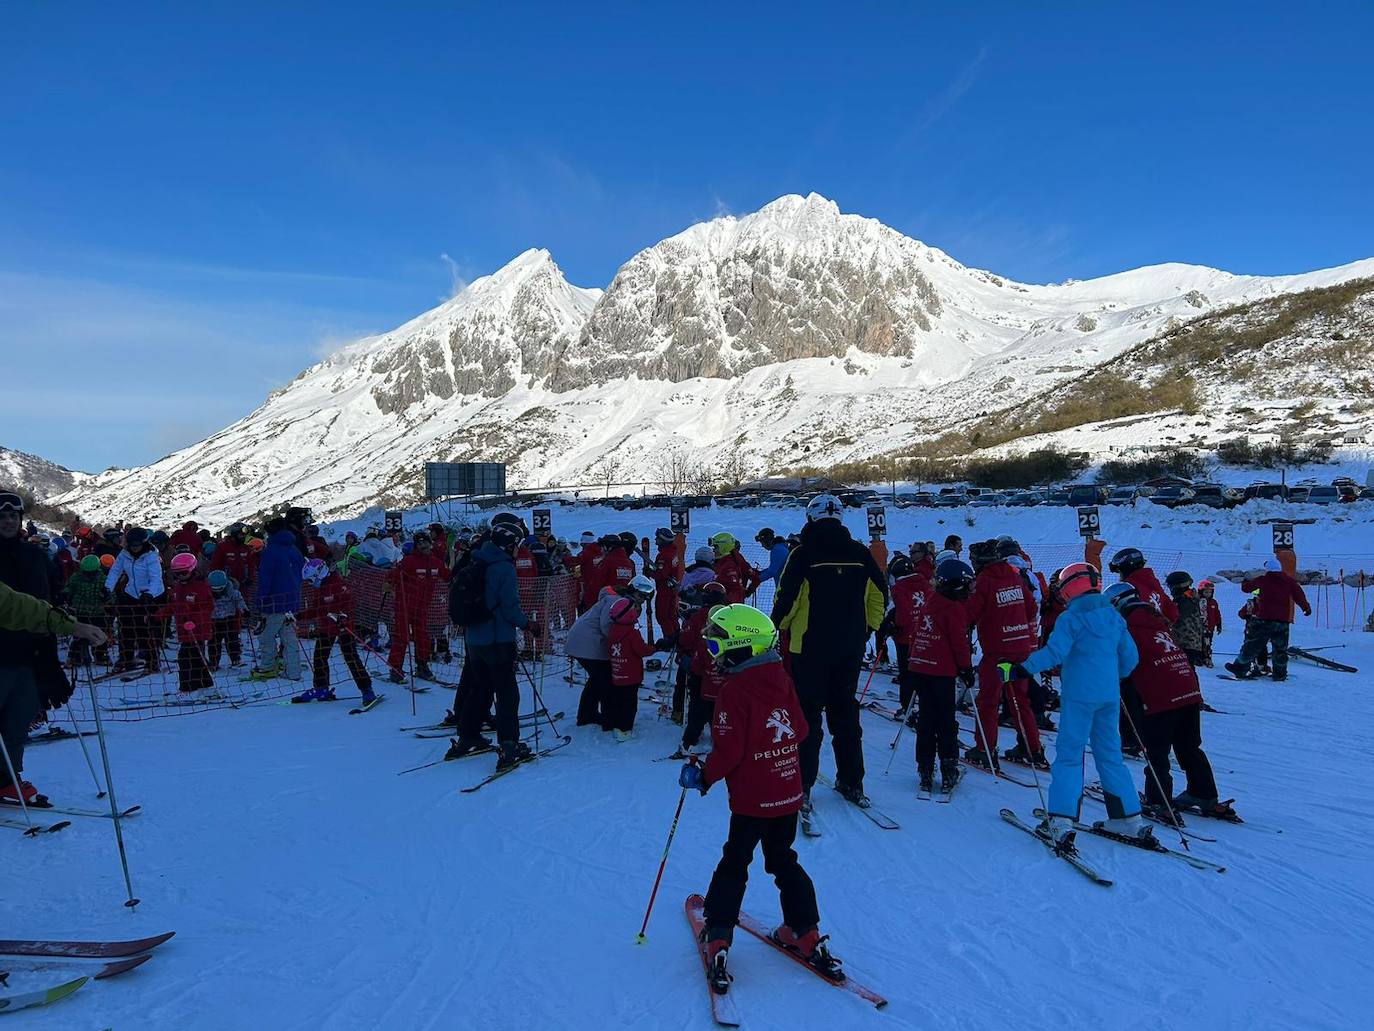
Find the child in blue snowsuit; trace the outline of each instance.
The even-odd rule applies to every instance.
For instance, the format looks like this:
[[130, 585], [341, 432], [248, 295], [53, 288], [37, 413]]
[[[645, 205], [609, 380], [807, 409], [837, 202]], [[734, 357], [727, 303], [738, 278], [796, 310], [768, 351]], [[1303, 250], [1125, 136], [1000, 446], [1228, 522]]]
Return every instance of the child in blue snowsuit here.
[[1094, 762], [1104, 791], [1109, 816], [1106, 829], [1133, 836], [1142, 834], [1139, 795], [1122, 758], [1119, 730], [1120, 683], [1138, 664], [1138, 652], [1124, 620], [1100, 591], [1100, 573], [1089, 563], [1076, 563], [1061, 571], [1058, 591], [1068, 608], [1059, 616], [1045, 645], [1020, 664], [1022, 671], [1012, 670], [1013, 679], [1023, 674], [1034, 677], [1057, 666], [1061, 668], [1061, 713], [1048, 800], [1050, 819], [1047, 829], [1056, 842], [1072, 842], [1072, 822], [1078, 818], [1083, 788], [1084, 747], [1091, 742]]

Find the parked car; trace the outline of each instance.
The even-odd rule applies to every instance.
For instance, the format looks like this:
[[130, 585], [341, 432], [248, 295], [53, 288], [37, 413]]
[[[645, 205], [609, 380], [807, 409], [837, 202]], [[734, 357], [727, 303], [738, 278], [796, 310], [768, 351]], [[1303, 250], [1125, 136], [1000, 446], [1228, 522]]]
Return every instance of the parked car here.
[[1137, 488], [1131, 487], [1116, 487], [1110, 491], [1104, 502], [1109, 505], [1116, 506], [1129, 505], [1134, 503], [1138, 496]]
[[1042, 503], [1046, 505], [1063, 506], [1068, 504], [1069, 496], [1069, 491], [1066, 489], [1053, 489], [1047, 493]]
[[1374, 487], [1367, 487], [1359, 490], [1359, 500], [1374, 500]]
[[1250, 484], [1244, 489], [1244, 500], [1288, 500], [1289, 490], [1286, 485], [1264, 482]]
[[1295, 486], [1288, 489], [1288, 501], [1292, 503], [1304, 503], [1308, 501], [1308, 496], [1311, 488], [1307, 486]]
[[997, 507], [1003, 505], [1006, 499], [1005, 495], [990, 491], [982, 493], [977, 496], [970, 499], [969, 504], [970, 507]]
[[1335, 504], [1341, 501], [1339, 488], [1332, 486], [1318, 485], [1310, 488], [1306, 499], [1307, 503], [1322, 505]]
[[938, 496], [931, 492], [916, 492], [912, 497], [912, 507], [919, 507], [928, 508], [933, 507]]
[[1022, 491], [1011, 494], [1003, 503], [1008, 507], [1031, 507], [1041, 504], [1044, 500], [1044, 495], [1036, 491]]
[[1171, 508], [1188, 503], [1193, 497], [1194, 491], [1190, 488], [1174, 486], [1160, 488], [1149, 499], [1152, 503]]
[[1352, 503], [1359, 499], [1360, 492], [1357, 486], [1352, 483], [1343, 483], [1336, 486], [1342, 503]]
[[1072, 507], [1081, 507], [1098, 505], [1105, 499], [1101, 488], [1095, 485], [1072, 485], [1068, 490], [1067, 504]]
[[935, 500], [934, 507], [939, 508], [948, 508], [963, 507], [968, 503], [968, 499], [965, 495], [953, 493], [947, 494], [943, 493]]
[[1213, 484], [1198, 484], [1193, 487], [1193, 497], [1189, 499], [1188, 504], [1202, 505], [1216, 509], [1224, 509], [1233, 507], [1241, 501], [1239, 493], [1235, 489]]

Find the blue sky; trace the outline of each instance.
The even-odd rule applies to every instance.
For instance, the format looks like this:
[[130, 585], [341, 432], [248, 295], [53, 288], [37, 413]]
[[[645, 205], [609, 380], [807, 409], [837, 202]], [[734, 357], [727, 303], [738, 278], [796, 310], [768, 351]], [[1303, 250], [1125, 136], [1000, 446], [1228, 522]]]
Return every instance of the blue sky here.
[[717, 213], [747, 213], [783, 193], [816, 191], [972, 263], [1027, 282], [1083, 278], [1170, 259], [1253, 273], [1297, 272], [1374, 255], [1374, 205], [1371, 200], [1374, 4], [842, 4], [544, 5], [370, 4], [338, 2], [234, 5], [8, 4], [0, 15], [0, 394], [6, 417], [0, 442], [87, 470], [146, 462], [230, 423], [338, 342], [399, 324], [532, 245], [548, 248], [574, 284], [602, 287], [634, 251]]

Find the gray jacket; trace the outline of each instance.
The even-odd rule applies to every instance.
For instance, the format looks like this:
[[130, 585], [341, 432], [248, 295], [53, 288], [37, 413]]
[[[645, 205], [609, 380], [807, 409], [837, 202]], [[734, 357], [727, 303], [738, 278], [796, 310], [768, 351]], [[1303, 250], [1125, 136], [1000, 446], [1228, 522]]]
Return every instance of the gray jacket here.
[[592, 607], [575, 621], [568, 634], [565, 647], [566, 653], [570, 658], [596, 660], [609, 660], [608, 636], [611, 625], [610, 611], [615, 602], [620, 601], [620, 596], [611, 591], [601, 595]]

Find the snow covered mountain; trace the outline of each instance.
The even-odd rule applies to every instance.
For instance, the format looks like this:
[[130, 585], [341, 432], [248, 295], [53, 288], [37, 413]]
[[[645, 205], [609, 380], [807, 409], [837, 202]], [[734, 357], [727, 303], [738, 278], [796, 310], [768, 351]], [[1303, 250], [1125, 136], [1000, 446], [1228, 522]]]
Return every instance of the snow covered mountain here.
[[374, 504], [419, 501], [424, 460], [506, 461], [512, 486], [648, 481], [679, 486], [682, 467], [756, 472], [884, 454], [1077, 376], [1205, 313], [1261, 298], [1374, 275], [1374, 259], [1306, 275], [1258, 278], [1180, 264], [1153, 266], [1089, 281], [1030, 286], [962, 265], [941, 251], [814, 195], [782, 197], [752, 215], [698, 224], [633, 256], [604, 292], [571, 286], [546, 251], [530, 250], [439, 307], [389, 333], [358, 341], [304, 372], [241, 422], [141, 469], [103, 473], [61, 499], [93, 516], [119, 515], [166, 522], [192, 516], [213, 523], [290, 499], [337, 516]]
[[0, 446], [0, 489], [18, 489], [41, 501], [71, 490], [79, 482], [87, 478], [88, 474], [75, 472], [38, 456]]

